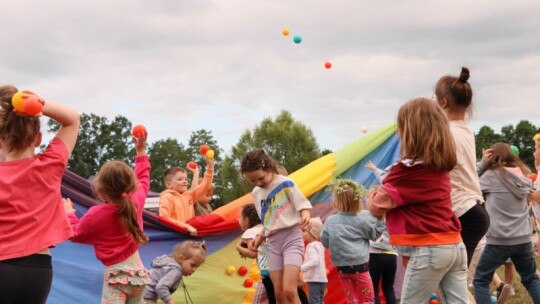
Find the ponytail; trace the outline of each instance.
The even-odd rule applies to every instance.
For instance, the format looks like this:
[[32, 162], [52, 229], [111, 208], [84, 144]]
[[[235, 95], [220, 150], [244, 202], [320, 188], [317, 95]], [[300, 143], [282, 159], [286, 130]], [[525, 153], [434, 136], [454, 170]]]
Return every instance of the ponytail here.
[[128, 193], [134, 192], [137, 188], [137, 179], [133, 171], [124, 161], [109, 161], [102, 166], [97, 176], [92, 185], [95, 192], [100, 200], [107, 200], [118, 207], [118, 213], [121, 222], [126, 229], [133, 237], [138, 244], [143, 244], [148, 241], [148, 237], [144, 234], [142, 229], [137, 220], [137, 213], [136, 206], [130, 201]]
[[118, 213], [120, 217], [121, 221], [124, 226], [133, 237], [138, 244], [145, 244], [149, 239], [144, 233], [137, 221], [137, 214], [135, 205], [132, 203], [128, 197], [122, 197], [115, 203], [118, 207]]

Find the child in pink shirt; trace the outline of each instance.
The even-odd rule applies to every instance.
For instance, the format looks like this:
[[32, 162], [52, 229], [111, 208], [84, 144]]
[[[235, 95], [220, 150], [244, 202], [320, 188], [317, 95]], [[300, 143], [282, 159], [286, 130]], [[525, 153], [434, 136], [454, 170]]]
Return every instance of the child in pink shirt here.
[[151, 282], [148, 272], [143, 265], [138, 252], [139, 245], [147, 242], [148, 238], [143, 232], [142, 211], [149, 189], [150, 177], [150, 163], [145, 151], [147, 136], [146, 132], [134, 138], [136, 151], [135, 166], [134, 172], [126, 163], [119, 161], [109, 161], [102, 166], [94, 182], [94, 189], [98, 197], [104, 203], [93, 207], [79, 220], [75, 215], [71, 202], [68, 199], [64, 205], [74, 231], [73, 241], [94, 245], [96, 256], [105, 266], [102, 296], [102, 303], [139, 303], [143, 301], [143, 293], [146, 284]]
[[24, 100], [35, 97], [43, 106], [41, 114], [61, 124], [55, 137], [42, 153], [35, 154], [33, 150], [41, 144], [40, 120], [39, 116], [29, 116], [15, 110], [11, 98], [19, 91], [13, 85], [0, 86], [0, 274], [0, 298], [2, 303], [46, 303], [52, 281], [52, 266], [49, 248], [53, 247], [58, 243], [69, 239], [73, 234], [63, 211], [61, 202], [60, 185], [70, 155], [76, 142], [79, 128], [79, 113], [50, 101], [46, 101], [27, 91], [22, 94]]

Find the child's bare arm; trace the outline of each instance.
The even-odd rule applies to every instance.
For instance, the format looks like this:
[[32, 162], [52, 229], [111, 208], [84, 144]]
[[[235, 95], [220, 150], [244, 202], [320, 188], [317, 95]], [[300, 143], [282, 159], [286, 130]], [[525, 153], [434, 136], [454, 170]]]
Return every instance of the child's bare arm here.
[[310, 218], [311, 217], [310, 213], [310, 209], [304, 209], [300, 211], [300, 216], [301, 218], [300, 225], [303, 231], [307, 231], [311, 229], [311, 225]]
[[[236, 248], [240, 255], [241, 256], [245, 258], [250, 258], [254, 259], [257, 258], [257, 252], [250, 250], [248, 244], [253, 241], [252, 239], [248, 240], [244, 239], [242, 239], [237, 243]], [[245, 244], [245, 248], [244, 246], [243, 244]]]
[[371, 161], [368, 161], [365, 165], [365, 167], [374, 172], [379, 168]]
[[214, 159], [209, 157], [205, 155], [204, 158], [206, 160], [207, 164], [206, 173], [205, 171], [204, 177], [202, 182], [190, 191], [192, 191], [192, 197], [193, 201], [199, 201], [199, 200], [212, 186], [214, 170]]
[[188, 166], [187, 167], [188, 170], [191, 171], [193, 176], [190, 189], [191, 190], [195, 189], [199, 184], [200, 171], [198, 165], [196, 165], [196, 166], [194, 169]]
[[71, 109], [62, 105], [49, 101], [45, 101], [43, 107], [42, 111], [43, 115], [47, 116], [56, 121], [60, 124], [60, 128], [58, 130], [56, 135], [66, 146], [70, 155], [76, 143], [79, 129], [80, 121], [80, 117], [78, 113]]

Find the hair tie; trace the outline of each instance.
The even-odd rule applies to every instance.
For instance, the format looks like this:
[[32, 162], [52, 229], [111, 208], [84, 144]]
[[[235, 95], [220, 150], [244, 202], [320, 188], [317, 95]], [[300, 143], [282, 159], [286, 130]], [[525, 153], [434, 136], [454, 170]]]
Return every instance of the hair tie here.
[[121, 195], [120, 194], [121, 198], [127, 198], [130, 196], [125, 192], [124, 191]]

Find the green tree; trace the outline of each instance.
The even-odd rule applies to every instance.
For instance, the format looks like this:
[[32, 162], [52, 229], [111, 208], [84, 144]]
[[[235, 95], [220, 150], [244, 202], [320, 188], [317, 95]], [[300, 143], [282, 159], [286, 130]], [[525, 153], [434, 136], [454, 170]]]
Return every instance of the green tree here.
[[163, 173], [170, 167], [181, 167], [185, 168], [186, 164], [190, 161], [190, 155], [182, 144], [175, 139], [168, 138], [163, 140], [159, 140], [150, 145], [148, 152], [149, 157], [152, 168], [150, 175], [151, 184], [150, 187], [153, 191], [160, 192], [165, 189], [165, 185], [163, 177]]
[[521, 120], [514, 128], [510, 138], [507, 138], [507, 143], [514, 146], [518, 147], [519, 151], [519, 156], [524, 163], [534, 170], [534, 142], [532, 139], [534, 135], [538, 132], [538, 127], [535, 126], [530, 122], [526, 120]]
[[491, 127], [487, 126], [482, 126], [478, 132], [475, 136], [476, 144], [476, 156], [478, 160], [482, 158], [482, 149], [487, 149], [492, 145], [497, 142], [503, 141], [503, 136], [495, 133], [495, 132]]
[[482, 126], [476, 136], [476, 150], [477, 158], [480, 159], [482, 155], [481, 150], [488, 147], [497, 142], [504, 142], [510, 145], [516, 146], [519, 150], [519, 156], [525, 164], [534, 170], [534, 159], [533, 155], [534, 149], [534, 143], [532, 139], [534, 135], [540, 131], [540, 129], [527, 120], [522, 120], [514, 126], [510, 124], [502, 127], [500, 134], [495, 133], [493, 129], [487, 126]]
[[[79, 131], [77, 143], [68, 162], [68, 169], [81, 176], [87, 178], [97, 173], [101, 165], [107, 161], [115, 159], [122, 160], [131, 165], [133, 164], [135, 153], [131, 133], [132, 124], [128, 119], [122, 116], [116, 116], [111, 122], [105, 117], [98, 116], [94, 114], [82, 114], [81, 116], [81, 125]], [[59, 127], [58, 123], [52, 120], [48, 120], [48, 132], [56, 133]]]
[[246, 152], [256, 148], [262, 148], [272, 157], [284, 166], [289, 172], [293, 172], [311, 162], [321, 156], [317, 142], [311, 130], [300, 122], [296, 121], [288, 111], [283, 110], [274, 120], [271, 118], [266, 118], [252, 131], [248, 130], [241, 136], [237, 145], [233, 147], [231, 155], [225, 158], [222, 168], [223, 198], [225, 201], [229, 201], [250, 191], [252, 186], [246, 182], [238, 172], [240, 160]]

